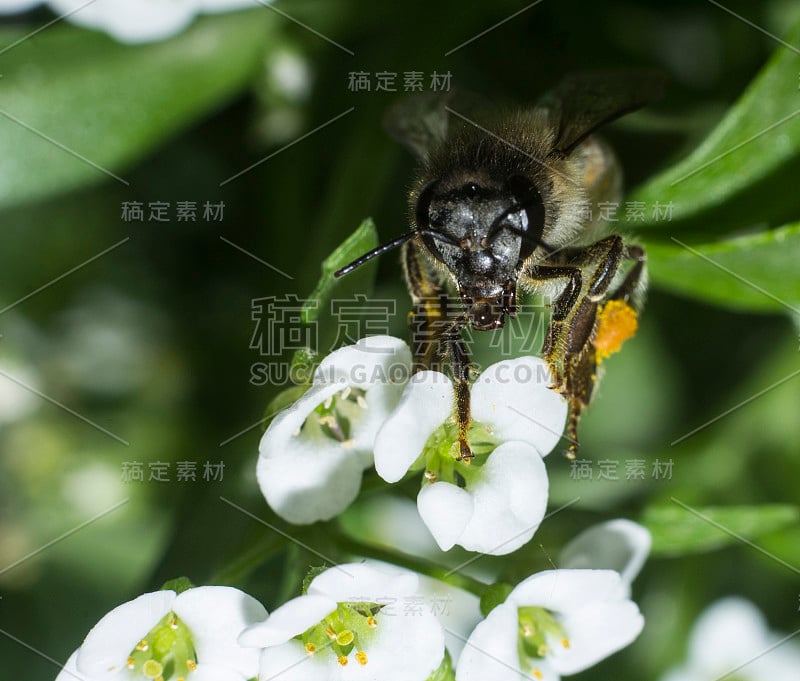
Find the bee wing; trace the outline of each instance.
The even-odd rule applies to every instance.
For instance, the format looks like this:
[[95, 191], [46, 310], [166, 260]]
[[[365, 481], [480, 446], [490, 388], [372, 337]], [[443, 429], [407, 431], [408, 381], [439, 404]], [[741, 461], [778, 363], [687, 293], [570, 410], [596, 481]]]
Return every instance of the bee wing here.
[[607, 123], [663, 97], [666, 86], [666, 79], [663, 73], [653, 70], [626, 70], [616, 71], [579, 73], [567, 77], [551, 92], [540, 101], [539, 105], [548, 109], [557, 131], [554, 152], [566, 156], [588, 136]]
[[453, 121], [448, 111], [448, 107], [463, 115], [478, 115], [489, 109], [489, 104], [481, 98], [470, 92], [454, 89], [446, 92], [419, 92], [401, 99], [391, 106], [384, 117], [384, 126], [391, 137], [408, 148], [417, 159], [424, 162], [432, 149], [445, 140]]

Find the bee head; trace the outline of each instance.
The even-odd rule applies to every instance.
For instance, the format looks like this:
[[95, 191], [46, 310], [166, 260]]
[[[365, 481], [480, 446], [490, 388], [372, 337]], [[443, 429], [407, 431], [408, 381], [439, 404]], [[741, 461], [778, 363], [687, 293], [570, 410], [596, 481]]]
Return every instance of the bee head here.
[[415, 222], [423, 243], [433, 258], [445, 265], [456, 280], [461, 297], [474, 328], [484, 330], [502, 328], [506, 315], [514, 314], [516, 283], [521, 266], [537, 246], [545, 246], [541, 241], [545, 215], [542, 198], [533, 183], [526, 176], [514, 175], [500, 182], [486, 177], [470, 174], [435, 181], [425, 186], [419, 194], [414, 211]]

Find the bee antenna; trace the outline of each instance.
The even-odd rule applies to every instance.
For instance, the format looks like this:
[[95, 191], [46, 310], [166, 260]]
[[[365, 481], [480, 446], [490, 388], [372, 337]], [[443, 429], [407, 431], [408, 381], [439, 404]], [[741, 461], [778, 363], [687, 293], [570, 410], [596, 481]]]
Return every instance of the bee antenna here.
[[430, 230], [421, 230], [415, 229], [373, 249], [341, 268], [334, 272], [334, 277], [338, 278], [348, 274], [362, 265], [376, 257], [381, 255], [403, 244], [418, 235], [429, 236], [443, 241], [452, 245], [457, 245], [455, 241], [450, 237], [444, 234]]
[[334, 277], [339, 278], [351, 272], [374, 258], [383, 254], [403, 244], [413, 238], [417, 232], [413, 230], [375, 248], [334, 272]]

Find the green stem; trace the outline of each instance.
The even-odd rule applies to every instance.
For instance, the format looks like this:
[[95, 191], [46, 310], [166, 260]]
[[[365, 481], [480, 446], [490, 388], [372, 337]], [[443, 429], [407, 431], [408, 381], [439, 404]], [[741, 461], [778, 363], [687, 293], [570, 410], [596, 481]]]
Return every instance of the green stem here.
[[357, 556], [378, 560], [397, 565], [457, 587], [481, 597], [489, 585], [479, 580], [449, 569], [428, 560], [397, 551], [360, 542], [338, 531], [335, 537], [336, 545], [342, 551]]
[[217, 570], [207, 583], [217, 585], [240, 585], [254, 571], [268, 560], [284, 550], [286, 546], [279, 535], [272, 533], [263, 535], [262, 539], [254, 544], [247, 550]]

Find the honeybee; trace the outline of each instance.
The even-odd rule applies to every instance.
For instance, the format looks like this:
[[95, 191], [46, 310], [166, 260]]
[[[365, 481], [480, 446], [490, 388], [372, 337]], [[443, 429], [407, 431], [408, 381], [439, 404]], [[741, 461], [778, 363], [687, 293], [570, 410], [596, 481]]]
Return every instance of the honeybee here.
[[569, 403], [566, 456], [574, 458], [579, 450], [578, 423], [594, 392], [600, 363], [636, 331], [646, 287], [645, 249], [614, 233], [598, 239], [597, 222], [589, 217], [591, 209], [601, 202], [619, 200], [622, 177], [613, 151], [594, 134], [599, 127], [662, 96], [664, 80], [653, 72], [583, 73], [569, 77], [531, 108], [509, 111], [479, 110], [455, 93], [422, 95], [403, 100], [390, 110], [385, 123], [391, 135], [410, 149], [420, 163], [409, 196], [411, 230], [355, 260], [335, 273], [339, 277], [392, 248], [402, 246], [403, 269], [413, 304], [411, 320], [417, 366], [430, 369], [441, 356], [448, 358], [454, 383], [461, 460], [472, 456], [468, 440], [470, 420], [470, 358], [461, 331], [468, 325], [480, 331], [500, 329], [515, 313], [520, 290], [552, 296], [552, 313], [541, 352], [553, 377], [553, 386]]

